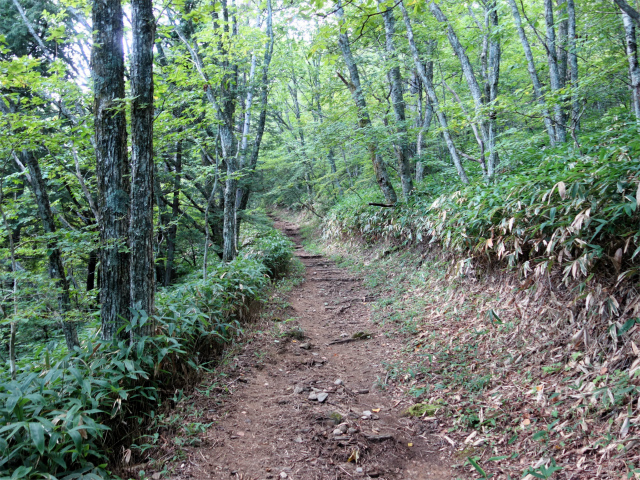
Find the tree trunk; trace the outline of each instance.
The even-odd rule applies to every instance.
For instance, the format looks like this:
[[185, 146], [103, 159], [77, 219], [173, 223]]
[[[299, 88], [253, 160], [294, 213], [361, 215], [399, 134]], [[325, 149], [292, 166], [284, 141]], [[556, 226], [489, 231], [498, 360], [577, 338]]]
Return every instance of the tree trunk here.
[[[251, 110], [253, 102], [253, 88], [256, 65], [256, 56], [254, 52], [252, 56], [249, 77], [246, 83], [247, 91], [244, 108], [244, 119], [242, 127], [242, 135], [240, 145], [240, 155], [239, 168], [243, 171], [246, 167], [248, 140], [251, 122]], [[240, 237], [239, 236], [241, 217], [237, 215], [242, 211], [239, 207], [241, 203], [243, 194], [243, 188], [246, 178], [240, 181], [240, 185], [236, 192], [236, 238]]]
[[180, 196], [181, 182], [182, 160], [182, 141], [176, 142], [176, 150], [174, 162], [174, 182], [171, 217], [169, 228], [167, 230], [167, 236], [166, 240], [167, 244], [166, 250], [167, 252], [165, 268], [164, 285], [166, 288], [171, 284], [173, 274], [176, 244], [177, 230], [177, 223], [180, 213]]
[[486, 131], [485, 135], [489, 151], [487, 166], [487, 174], [489, 178], [493, 178], [499, 161], [496, 145], [497, 129], [497, 124], [496, 120], [497, 114], [494, 107], [498, 92], [499, 75], [501, 54], [501, 48], [498, 33], [499, 26], [498, 21], [498, 15], [496, 1], [486, 3], [486, 32], [488, 47], [488, 55], [487, 62], [486, 79], [484, 91], [484, 103], [488, 108], [488, 121], [484, 122]]
[[[230, 65], [226, 58], [221, 64], [225, 72], [220, 83], [220, 92], [221, 108], [218, 108], [218, 117], [221, 122], [220, 131], [221, 148], [227, 172], [224, 197], [223, 236], [223, 261], [229, 262], [237, 256], [236, 219], [236, 198], [238, 183], [237, 179], [239, 146], [234, 131], [234, 122], [237, 99], [238, 70], [236, 65]], [[229, 36], [229, 12], [226, 0], [222, 0], [221, 3], [224, 22], [224, 28], [225, 35]], [[219, 47], [220, 53], [227, 57], [228, 53], [226, 45], [221, 43]], [[235, 27], [230, 34], [235, 35]]]
[[467, 184], [469, 181], [457, 151], [450, 132], [446, 115], [440, 106], [433, 83], [433, 77], [432, 70], [429, 75], [426, 69], [420, 58], [415, 42], [412, 28], [406, 7], [401, 1], [399, 5], [402, 11], [403, 16], [407, 32], [407, 36], [411, 52], [414, 59], [414, 62], [437, 117], [441, 127], [444, 139], [459, 177], [463, 183]]
[[550, 144], [554, 146], [556, 142], [556, 134], [554, 128], [553, 122], [549, 114], [543, 94], [542, 86], [537, 71], [533, 55], [529, 42], [523, 27], [521, 17], [517, 6], [515, 0], [508, 0], [511, 7], [514, 20], [518, 33], [527, 61], [528, 72], [532, 82], [534, 91], [534, 95], [536, 99], [541, 106], [545, 126], [550, 140]]
[[556, 56], [558, 64], [558, 71], [560, 88], [564, 88], [566, 86], [566, 82], [568, 69], [567, 57], [568, 49], [568, 28], [567, 9], [567, 0], [557, 0], [558, 15], [561, 19], [558, 23], [556, 46]]
[[574, 0], [567, 0], [568, 24], [568, 61], [572, 93], [572, 127], [574, 130], [574, 134], [580, 130], [580, 112], [579, 97], [577, 91], [579, 84], [577, 48], [576, 37], [576, 22], [575, 5]]
[[238, 183], [236, 177], [236, 173], [238, 169], [237, 162], [237, 144], [235, 136], [231, 127], [227, 124], [220, 125], [220, 133], [223, 155], [226, 165], [226, 176], [224, 196], [223, 239], [223, 261], [229, 262], [235, 258], [237, 254], [236, 247], [236, 194]]
[[629, 72], [631, 91], [631, 110], [634, 114], [637, 120], [640, 120], [640, 66], [638, 60], [637, 48], [636, 31], [635, 24], [630, 16], [623, 12], [622, 17], [625, 30], [626, 50], [629, 66]]
[[95, 279], [96, 269], [98, 258], [97, 251], [93, 250], [89, 252], [89, 257], [87, 267], [87, 272], [86, 291], [89, 292], [95, 289]]
[[12, 289], [13, 303], [13, 308], [14, 320], [10, 323], [9, 354], [10, 373], [11, 379], [15, 380], [17, 371], [16, 364], [16, 350], [15, 352], [16, 342], [17, 326], [16, 319], [18, 311], [18, 305], [17, 292], [18, 288], [17, 267], [15, 252], [15, 247], [13, 231], [10, 227], [3, 209], [2, 206], [2, 202], [4, 199], [4, 193], [2, 187], [2, 183], [0, 180], [0, 216], [3, 221], [5, 229], [8, 235], [12, 271], [13, 275]]
[[[350, 75], [350, 82], [348, 85], [357, 108], [359, 121], [359, 127], [364, 130], [372, 126], [360, 80], [359, 72], [351, 51], [348, 35], [344, 32], [339, 34], [338, 43], [341, 50]], [[397, 195], [389, 179], [387, 171], [380, 155], [377, 154], [377, 147], [374, 139], [369, 138], [367, 146], [373, 166], [377, 182], [384, 196], [387, 203], [393, 204], [397, 202]], [[339, 1], [337, 12], [340, 24], [344, 23], [344, 13], [340, 2]]]
[[392, 8], [387, 8], [382, 15], [385, 28], [387, 61], [389, 61], [393, 64], [387, 74], [388, 79], [391, 86], [391, 101], [393, 106], [398, 134], [399, 139], [395, 147], [404, 198], [407, 199], [413, 189], [410, 164], [406, 122], [405, 103], [403, 96], [402, 80], [396, 50], [394, 43], [395, 27], [395, 19]]
[[[269, 67], [273, 52], [274, 38], [272, 22], [272, 11], [271, 0], [267, 0], [267, 8], [266, 33], [268, 37], [268, 41], [266, 42], [262, 68], [260, 107], [260, 114], [256, 130], [255, 138], [250, 158], [245, 168], [250, 171], [250, 177], [252, 177], [256, 167], [263, 135], [266, 123], [266, 115], [268, 103], [268, 77]], [[250, 193], [250, 189], [245, 181], [245, 185], [238, 189], [236, 196], [236, 208], [240, 211], [244, 211], [248, 204]]]
[[28, 167], [30, 175], [30, 181], [42, 222], [44, 231], [50, 238], [48, 245], [48, 268], [50, 278], [55, 281], [57, 291], [58, 308], [67, 348], [71, 352], [79, 345], [76, 324], [66, 320], [66, 316], [70, 310], [70, 303], [69, 286], [62, 260], [62, 254], [59, 248], [51, 237], [56, 232], [56, 228], [46, 187], [38, 161], [33, 153], [29, 151], [23, 151], [21, 155], [23, 163]]
[[121, 107], [125, 97], [122, 11], [120, 0], [104, 0], [93, 2], [92, 14], [94, 34], [92, 53], [92, 74], [94, 86], [94, 115], [98, 193], [98, 207], [101, 213], [100, 238], [101, 245], [100, 260], [101, 337], [106, 340], [113, 340], [125, 319], [129, 319], [130, 295], [129, 255], [127, 251], [127, 239], [129, 227], [129, 172], [127, 154], [127, 138], [125, 110]]
[[[561, 88], [560, 72], [556, 55], [556, 44], [553, 9], [553, 0], [544, 0], [547, 42], [546, 46], [550, 76], [550, 83], [552, 92], [558, 92]], [[566, 140], [566, 120], [563, 107], [560, 99], [554, 99], [554, 110], [556, 141], [563, 144]]]
[[[152, 315], [154, 311], [155, 283], [155, 268], [153, 250], [153, 192], [154, 188], [153, 131], [154, 100], [153, 93], [153, 48], [155, 37], [155, 22], [151, 0], [132, 0], [132, 27], [133, 41], [131, 75], [132, 95], [131, 111], [132, 137], [131, 208], [129, 235], [130, 245], [130, 290], [132, 310]], [[138, 335], [150, 335], [155, 328], [150, 318], [144, 326], [134, 331]]]
[[624, 0], [614, 0], [614, 3], [635, 22], [637, 26], [640, 26], [640, 12], [639, 12], [631, 6]]
[[327, 159], [329, 163], [330, 167], [331, 173], [334, 179], [334, 184], [336, 189], [342, 197], [344, 193], [341, 185], [337, 175], [337, 169], [335, 161], [334, 153], [333, 148], [330, 147], [328, 152]]
[[[480, 119], [480, 130], [481, 130], [484, 149], [495, 161], [495, 135], [491, 135], [491, 128], [483, 111], [485, 104], [484, 98], [473, 69], [465, 50], [451, 24], [435, 2], [432, 2], [429, 6], [430, 10], [438, 21], [447, 25], [447, 36], [454, 51], [460, 62], [465, 79], [475, 105], [476, 114]], [[497, 66], [499, 66], [499, 45], [496, 46], [497, 50], [494, 55]], [[487, 174], [491, 177], [495, 164], [491, 168], [487, 168]], [[494, 80], [497, 88], [497, 71]], [[497, 13], [494, 21], [497, 22]]]
[[154, 192], [155, 200], [158, 210], [158, 221], [159, 225], [155, 245], [156, 271], [156, 279], [160, 279], [164, 280], [165, 276], [166, 260], [166, 238], [169, 227], [170, 220], [170, 216], [168, 212], [168, 207], [165, 201], [160, 183], [158, 166], [155, 164], [154, 173]]
[[[416, 144], [416, 154], [418, 158], [422, 159], [424, 144], [424, 138], [430, 127], [433, 117], [433, 105], [428, 96], [425, 100], [424, 108], [420, 108], [420, 112], [424, 111], [423, 115], [419, 120], [419, 125], [420, 129], [417, 135]], [[433, 61], [428, 61], [425, 67], [426, 74], [432, 81], [433, 77]], [[417, 79], [419, 82], [419, 88], [418, 93], [420, 99], [422, 88], [422, 82], [418, 73]], [[416, 181], [418, 181], [418, 174], [417, 170], [419, 161], [416, 165]], [[422, 180], [423, 176], [421, 176], [420, 181]]]
[[424, 178], [424, 174], [425, 168], [423, 162], [419, 161], [416, 164], [416, 170], [415, 177], [416, 183], [420, 183]]

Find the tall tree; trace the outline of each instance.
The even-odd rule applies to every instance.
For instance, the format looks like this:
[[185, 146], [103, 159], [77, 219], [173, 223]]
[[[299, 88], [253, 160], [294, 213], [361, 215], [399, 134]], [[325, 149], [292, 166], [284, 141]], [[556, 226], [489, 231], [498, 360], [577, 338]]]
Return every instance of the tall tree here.
[[[217, 115], [220, 121], [219, 127], [222, 153], [226, 167], [226, 174], [224, 196], [223, 236], [223, 261], [229, 262], [237, 256], [236, 221], [236, 194], [238, 183], [237, 179], [239, 146], [235, 133], [235, 112], [237, 104], [237, 97], [238, 67], [229, 61], [227, 41], [220, 40], [218, 49], [223, 58], [222, 65], [224, 73], [219, 86], [220, 105], [217, 109]], [[228, 37], [238, 34], [234, 29], [231, 33], [229, 28], [230, 18], [227, 0], [222, 0], [223, 26], [223, 36]]]
[[544, 95], [542, 84], [539, 78], [532, 50], [530, 44], [523, 27], [519, 10], [516, 4], [515, 0], [508, 0], [511, 8], [514, 21], [527, 61], [527, 67], [534, 91], [534, 95], [541, 107], [544, 122], [551, 145], [555, 145], [556, 141], [556, 135], [553, 122], [549, 114]]
[[[364, 130], [371, 126], [371, 122], [363, 90], [361, 85], [358, 67], [352, 54], [348, 35], [346, 31], [341, 30], [345, 28], [344, 21], [344, 12], [340, 1], [338, 1], [338, 6], [336, 12], [340, 21], [340, 25], [341, 31], [338, 38], [338, 43], [342, 53], [344, 61], [350, 74], [350, 82], [343, 80], [350, 90], [354, 101], [356, 105], [360, 128]], [[386, 168], [381, 158], [377, 153], [377, 146], [374, 139], [370, 138], [367, 141], [367, 145], [377, 182], [387, 202], [394, 204], [397, 200], [397, 196], [394, 188], [390, 181]]]
[[51, 238], [56, 232], [56, 228], [50, 202], [45, 183], [38, 161], [33, 152], [25, 150], [21, 152], [22, 163], [29, 169], [29, 179], [36, 201], [45, 234], [49, 236], [48, 270], [50, 278], [55, 281], [57, 289], [58, 308], [62, 327], [68, 349], [72, 351], [79, 344], [76, 324], [65, 319], [71, 308], [69, 289], [69, 284], [63, 262], [61, 249]]
[[433, 73], [432, 68], [428, 72], [420, 57], [415, 41], [411, 24], [407, 9], [401, 1], [399, 5], [401, 9], [406, 28], [408, 41], [415, 65], [437, 117], [442, 129], [442, 134], [459, 177], [463, 183], [469, 183], [468, 177], [462, 163], [449, 128], [447, 115], [441, 107], [433, 83]]
[[129, 169], [127, 153], [127, 136], [124, 103], [125, 96], [122, 9], [120, 0], [93, 1], [92, 14], [93, 24], [92, 73], [94, 92], [94, 110], [95, 142], [98, 188], [98, 207], [101, 213], [100, 238], [100, 278], [101, 334], [103, 339], [112, 340], [129, 315], [130, 301], [130, 267], [127, 238], [129, 231], [130, 206], [129, 201]]
[[[485, 95], [480, 87], [473, 68], [465, 49], [462, 45], [456, 32], [451, 23], [436, 3], [432, 1], [429, 6], [431, 12], [438, 21], [446, 25], [448, 40], [461, 65], [462, 71], [473, 100], [477, 116], [479, 117], [483, 143], [483, 149], [489, 153], [489, 160], [487, 164], [487, 174], [489, 178], [493, 177], [497, 161], [497, 151], [495, 143], [496, 138], [495, 129], [496, 114], [490, 107], [488, 114], [484, 112], [488, 103], [494, 102], [495, 98], [490, 98], [497, 94], [498, 79], [500, 58], [500, 50], [499, 41], [495, 38], [496, 32], [491, 32], [490, 62], [491, 66], [491, 77], [487, 80], [489, 93]], [[494, 2], [490, 2], [488, 9], [489, 21], [486, 27], [494, 29], [497, 25], [497, 13]]]
[[[391, 88], [391, 92], [390, 96], [394, 111], [398, 136], [398, 141], [394, 143], [398, 162], [398, 168], [402, 185], [403, 197], [408, 198], [413, 188], [410, 164], [409, 159], [409, 147], [408, 142], [405, 109], [405, 102], [403, 96], [403, 83], [400, 70], [396, 48], [394, 43], [395, 29], [395, 19], [392, 8], [383, 7], [383, 13], [382, 15], [385, 28], [387, 61], [391, 63], [387, 75]], [[379, 1], [380, 6], [385, 2]]]
[[499, 160], [496, 143], [497, 133], [497, 113], [495, 108], [495, 104], [498, 94], [499, 77], [500, 73], [501, 49], [499, 28], [498, 9], [496, 0], [485, 2], [485, 30], [486, 42], [488, 46], [488, 53], [487, 64], [484, 75], [485, 81], [483, 96], [483, 103], [488, 110], [488, 118], [485, 124], [485, 135], [489, 150], [489, 155], [487, 165], [487, 173], [489, 178], [493, 177]]
[[640, 66], [638, 60], [636, 28], [632, 18], [626, 12], [622, 12], [622, 16], [625, 33], [625, 41], [627, 57], [629, 65], [629, 73], [631, 93], [631, 109], [637, 120], [640, 120]]
[[[249, 174], [249, 179], [252, 179], [256, 168], [266, 123], [268, 102], [269, 80], [269, 68], [273, 54], [274, 43], [273, 20], [273, 16], [271, 0], [267, 0], [266, 34], [268, 38], [264, 46], [264, 54], [262, 62], [262, 73], [260, 83], [260, 112], [256, 128], [251, 154], [242, 166]], [[246, 183], [238, 189], [236, 196], [236, 206], [239, 211], [244, 211], [248, 204], [250, 193], [250, 189]]]
[[[544, 0], [544, 12], [546, 28], [546, 48], [548, 61], [551, 91], [558, 95], [564, 83], [560, 76], [560, 69], [557, 54], [553, 4], [553, 0]], [[556, 141], [563, 144], [566, 140], [566, 117], [560, 97], [554, 100], [554, 115], [555, 123], [554, 128], [556, 135]]]
[[[131, 0], [133, 41], [131, 75], [132, 101], [131, 105], [132, 145], [131, 165], [131, 210], [129, 230], [130, 252], [130, 280], [131, 308], [135, 311], [144, 311], [150, 316], [154, 311], [155, 271], [153, 249], [153, 200], [154, 178], [153, 141], [154, 90], [153, 67], [153, 48], [155, 37], [155, 21], [151, 0]], [[139, 334], [150, 334], [153, 328], [152, 322], [148, 321]]]
[[568, 42], [568, 65], [572, 94], [571, 110], [572, 114], [572, 127], [574, 134], [579, 130], [580, 124], [580, 107], [578, 94], [577, 92], [579, 85], [578, 57], [577, 52], [576, 13], [574, 0], [567, 0], [567, 5], [568, 25], [567, 30]]
[[171, 204], [171, 212], [170, 223], [166, 233], [166, 259], [164, 281], [165, 288], [171, 284], [173, 274], [176, 249], [177, 226], [180, 209], [180, 197], [182, 170], [182, 141], [179, 140], [176, 144], [173, 166], [174, 172], [173, 196]]

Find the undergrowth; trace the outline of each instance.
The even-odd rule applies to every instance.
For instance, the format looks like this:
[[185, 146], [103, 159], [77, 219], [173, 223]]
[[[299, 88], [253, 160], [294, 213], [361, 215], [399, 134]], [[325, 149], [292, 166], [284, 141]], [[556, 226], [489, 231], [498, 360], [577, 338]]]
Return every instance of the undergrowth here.
[[69, 355], [59, 356], [57, 348], [41, 349], [22, 359], [15, 379], [11, 379], [6, 371], [0, 372], [0, 477], [13, 479], [32, 478], [75, 478], [98, 479], [111, 477], [110, 466], [129, 463], [135, 453], [128, 448], [133, 439], [140, 437], [157, 420], [165, 401], [175, 401], [176, 391], [194, 383], [219, 355], [225, 343], [236, 337], [266, 295], [269, 278], [284, 274], [294, 251], [291, 242], [272, 230], [261, 229], [245, 232], [247, 246], [232, 263], [211, 265], [204, 280], [200, 271], [184, 277], [181, 283], [158, 294], [156, 316], [135, 315], [125, 328], [128, 332], [149, 321], [155, 324], [155, 335], [135, 339], [135, 344], [124, 341], [113, 343], [100, 340], [97, 333]]
[[399, 204], [394, 208], [375, 208], [367, 204], [374, 197], [361, 194], [347, 196], [327, 213], [323, 228], [326, 237], [334, 238], [343, 234], [357, 235], [368, 243], [392, 239], [404, 244], [439, 245], [456, 263], [456, 269], [462, 274], [496, 261], [518, 267], [524, 276], [541, 276], [553, 271], [560, 271], [564, 282], [589, 279], [595, 274], [615, 272], [616, 280], [637, 279], [639, 274], [640, 231], [637, 227], [640, 221], [640, 140], [635, 126], [627, 130], [611, 130], [609, 138], [602, 139], [583, 153], [565, 149], [549, 153], [523, 152], [523, 158], [529, 154], [533, 157], [494, 183], [487, 185], [481, 181], [467, 186], [454, 186], [435, 175], [419, 185], [408, 202]]

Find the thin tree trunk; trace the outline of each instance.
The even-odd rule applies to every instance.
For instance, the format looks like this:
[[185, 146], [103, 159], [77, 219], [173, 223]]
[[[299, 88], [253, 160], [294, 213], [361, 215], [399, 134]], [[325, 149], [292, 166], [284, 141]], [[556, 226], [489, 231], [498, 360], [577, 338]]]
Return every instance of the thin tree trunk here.
[[226, 165], [226, 176], [224, 196], [223, 237], [223, 261], [229, 262], [235, 258], [237, 254], [236, 247], [236, 193], [238, 184], [236, 174], [238, 169], [237, 162], [238, 161], [237, 154], [239, 152], [235, 136], [230, 125], [221, 125], [220, 129], [220, 133], [223, 155]]
[[[483, 135], [479, 131], [471, 116], [467, 111], [463, 102], [455, 90], [443, 79], [442, 83], [445, 88], [450, 91], [455, 99], [458, 103], [463, 113], [467, 119], [470, 125], [475, 138], [480, 150], [479, 162], [481, 165], [482, 171], [484, 176], [487, 176], [485, 145], [483, 139]], [[460, 153], [463, 157], [467, 155]]]
[[158, 174], [158, 166], [155, 164], [154, 173], [154, 192], [155, 200], [158, 210], [158, 224], [159, 222], [157, 237], [155, 244], [156, 272], [156, 279], [165, 279], [166, 257], [166, 238], [169, 227], [170, 220], [170, 216], [168, 212], [168, 206], [165, 202]]
[[[242, 134], [240, 146], [240, 154], [239, 169], [244, 170], [246, 166], [248, 142], [251, 122], [251, 110], [253, 102], [253, 87], [256, 65], [256, 56], [254, 52], [252, 56], [249, 77], [247, 82], [247, 91], [244, 108], [244, 120], [242, 128]], [[239, 236], [241, 218], [237, 214], [242, 211], [239, 207], [242, 201], [243, 191], [243, 185], [244, 181], [241, 181], [239, 187], [236, 192], [236, 240]]]
[[[550, 76], [550, 83], [552, 92], [558, 92], [561, 88], [560, 73], [559, 71], [558, 60], [556, 56], [556, 44], [553, 9], [553, 0], [544, 0], [545, 16], [547, 42], [546, 46]], [[564, 143], [566, 140], [566, 121], [563, 106], [562, 108], [561, 99], [556, 99], [554, 102], [554, 111], [556, 139], [557, 143]]]
[[[57, 289], [58, 308], [67, 347], [71, 353], [79, 344], [76, 324], [65, 319], [71, 308], [68, 282], [63, 264], [61, 250], [51, 238], [48, 243], [48, 268], [50, 278], [55, 281]], [[24, 163], [29, 169], [31, 186], [35, 197], [45, 234], [51, 237], [56, 232], [56, 228], [46, 187], [38, 161], [33, 153], [29, 151], [23, 151], [21, 155]]]
[[176, 142], [176, 149], [174, 163], [174, 181], [171, 217], [170, 224], [167, 233], [167, 252], [165, 268], [164, 284], [165, 288], [171, 284], [173, 274], [176, 245], [177, 229], [177, 223], [180, 213], [180, 195], [181, 183], [182, 161], [182, 141]]
[[558, 71], [560, 88], [564, 88], [566, 86], [566, 82], [568, 69], [567, 55], [568, 49], [568, 31], [567, 6], [567, 0], [557, 0], [558, 15], [561, 19], [558, 23], [556, 46], [556, 56], [558, 64]]
[[[422, 157], [424, 145], [424, 137], [430, 128], [434, 113], [432, 104], [427, 95], [427, 97], [424, 108], [424, 116], [421, 120], [420, 125], [420, 129], [417, 136], [416, 143], [416, 154], [418, 158]], [[429, 61], [425, 68], [427, 74], [432, 80], [433, 74], [433, 62]], [[416, 166], [416, 181], [418, 181], [417, 172], [417, 163]], [[420, 180], [422, 180], [421, 176]]]
[[532, 82], [534, 91], [534, 95], [539, 104], [541, 105], [544, 123], [552, 146], [556, 144], [556, 135], [553, 123], [548, 111], [543, 93], [543, 89], [537, 71], [532, 51], [527, 37], [523, 27], [521, 17], [517, 6], [515, 0], [508, 0], [511, 7], [514, 20], [527, 61], [528, 72]]
[[211, 206], [214, 202], [216, 191], [218, 186], [219, 174], [219, 163], [217, 154], [216, 152], [215, 159], [215, 167], [214, 182], [212, 189], [208, 198], [204, 216], [205, 230], [205, 238], [203, 262], [203, 280], [206, 280], [207, 270], [209, 241], [210, 237], [209, 214]]
[[[268, 77], [269, 67], [273, 53], [274, 37], [272, 22], [272, 11], [271, 0], [267, 0], [267, 8], [266, 33], [268, 37], [268, 41], [266, 42], [262, 68], [260, 107], [260, 114], [256, 130], [255, 138], [250, 158], [245, 168], [251, 172], [251, 178], [256, 167], [263, 135], [266, 123], [266, 115], [268, 103]], [[236, 208], [240, 211], [244, 211], [248, 204], [250, 193], [250, 189], [246, 183], [239, 190], [236, 195]]]
[[101, 215], [100, 236], [101, 247], [100, 260], [101, 337], [106, 340], [113, 340], [125, 319], [129, 319], [130, 295], [129, 255], [127, 251], [127, 239], [129, 227], [129, 172], [127, 154], [127, 138], [125, 110], [121, 107], [125, 97], [122, 11], [120, 0], [104, 0], [93, 2], [92, 14], [94, 34], [92, 53], [92, 74], [94, 86], [94, 115], [98, 193], [98, 207]]
[[[4, 197], [2, 186], [2, 181], [0, 181], [0, 215], [2, 218], [9, 240], [10, 254], [13, 277], [13, 310], [14, 317], [17, 317], [18, 310], [17, 303], [17, 291], [18, 287], [17, 270], [17, 264], [15, 254], [15, 248], [13, 232], [8, 223], [2, 204]], [[16, 364], [16, 346], [17, 324], [15, 318], [10, 324], [9, 352], [10, 374], [11, 378], [15, 380], [17, 371]]]
[[488, 120], [485, 124], [486, 131], [485, 135], [489, 147], [487, 167], [487, 174], [489, 178], [493, 178], [499, 161], [498, 152], [496, 147], [497, 129], [497, 113], [494, 107], [498, 92], [501, 51], [500, 40], [498, 34], [499, 24], [496, 0], [486, 3], [486, 31], [488, 47], [488, 52], [486, 78], [484, 93], [484, 103], [489, 107]]
[[[338, 43], [341, 50], [350, 75], [350, 82], [347, 84], [350, 90], [358, 111], [359, 127], [364, 130], [372, 126], [360, 80], [359, 72], [351, 51], [348, 35], [344, 32], [339, 34]], [[389, 179], [386, 168], [381, 158], [377, 153], [377, 148], [375, 140], [371, 138], [367, 140], [367, 147], [374, 170], [377, 182], [384, 196], [387, 203], [393, 204], [397, 202], [397, 195]], [[344, 23], [344, 13], [340, 2], [338, 2], [338, 7], [337, 12], [340, 24]]]
[[86, 291], [89, 292], [95, 289], [95, 278], [98, 256], [96, 250], [90, 250], [89, 257], [87, 267], [87, 272]]
[[568, 60], [570, 77], [572, 92], [572, 127], [576, 133], [580, 130], [580, 112], [579, 97], [577, 91], [579, 84], [579, 78], [576, 33], [576, 17], [574, 0], [567, 0], [568, 24]]
[[[447, 36], [452, 47], [461, 65], [466, 82], [474, 102], [476, 114], [480, 119], [480, 129], [483, 137], [484, 151], [489, 153], [490, 157], [495, 158], [495, 141], [495, 135], [491, 135], [491, 129], [485, 114], [483, 112], [485, 105], [484, 97], [475, 75], [472, 65], [456, 33], [447, 18], [435, 2], [431, 2], [429, 6], [431, 12], [438, 21], [447, 25]], [[491, 178], [495, 165], [487, 167], [487, 174]], [[499, 67], [499, 44], [496, 58], [497, 64]], [[495, 77], [495, 84], [497, 88], [497, 74]]]
[[459, 177], [463, 183], [467, 184], [469, 181], [457, 151], [450, 132], [446, 115], [440, 105], [435, 90], [432, 79], [432, 70], [429, 76], [421, 60], [415, 42], [413, 32], [408, 13], [404, 5], [401, 1], [399, 5], [401, 9], [407, 32], [407, 38], [416, 68], [425, 87], [427, 93], [442, 129], [442, 134]]
[[631, 91], [631, 110], [634, 114], [637, 120], [640, 120], [640, 66], [638, 60], [636, 32], [635, 24], [630, 16], [623, 12], [622, 17], [625, 30], [626, 50], [629, 67], [629, 72]]
[[327, 157], [330, 167], [331, 173], [334, 178], [334, 183], [335, 187], [341, 196], [345, 193], [344, 192], [337, 176], [337, 169], [335, 161], [334, 153], [333, 148], [330, 147], [328, 153]]
[[[154, 188], [153, 131], [154, 100], [153, 93], [153, 48], [155, 37], [155, 22], [153, 11], [152, 0], [131, 0], [133, 41], [131, 75], [132, 93], [131, 113], [132, 135], [132, 146], [131, 199], [129, 237], [130, 243], [130, 290], [132, 310], [152, 315], [154, 311], [155, 285], [155, 268], [153, 252], [153, 192]], [[135, 330], [136, 335], [150, 335], [155, 328], [150, 318], [143, 327]]]
[[395, 17], [391, 8], [387, 8], [382, 15], [385, 28], [387, 60], [393, 63], [387, 74], [388, 79], [391, 86], [391, 101], [393, 106], [398, 134], [399, 139], [395, 147], [404, 198], [407, 199], [413, 189], [410, 164], [406, 122], [405, 103], [403, 96], [402, 80], [396, 50], [394, 43], [395, 27]]

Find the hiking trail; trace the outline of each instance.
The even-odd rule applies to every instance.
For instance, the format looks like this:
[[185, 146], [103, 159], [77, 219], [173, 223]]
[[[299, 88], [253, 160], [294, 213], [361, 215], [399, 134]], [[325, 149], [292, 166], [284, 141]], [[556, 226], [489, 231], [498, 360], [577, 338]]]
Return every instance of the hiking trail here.
[[304, 281], [290, 291], [285, 315], [292, 318], [280, 323], [281, 335], [273, 335], [273, 319], [260, 331], [260, 325], [247, 328], [259, 330], [231, 360], [225, 371], [228, 378], [212, 377], [212, 381], [218, 380], [226, 386], [211, 385], [210, 391], [225, 391], [226, 395], [209, 395], [204, 384], [191, 395], [189, 408], [199, 423], [211, 425], [193, 446], [184, 447], [185, 458], [173, 461], [175, 472], [171, 478], [222, 479], [228, 478], [248, 480], [277, 479], [308, 480], [366, 478], [417, 480], [450, 480], [466, 478], [463, 473], [450, 467], [452, 450], [435, 417], [416, 418], [403, 416], [403, 412], [411, 404], [409, 400], [384, 388], [386, 381], [385, 361], [396, 351], [404, 347], [401, 339], [385, 334], [392, 327], [376, 325], [370, 319], [370, 298], [360, 279], [323, 256], [305, 252], [301, 246], [298, 226], [284, 221], [276, 221], [276, 226], [296, 243], [296, 255], [305, 265]]

